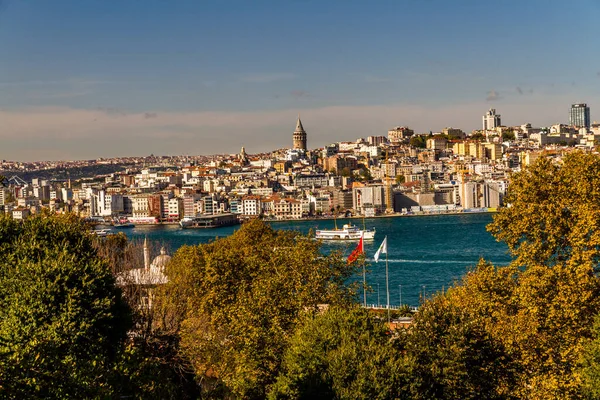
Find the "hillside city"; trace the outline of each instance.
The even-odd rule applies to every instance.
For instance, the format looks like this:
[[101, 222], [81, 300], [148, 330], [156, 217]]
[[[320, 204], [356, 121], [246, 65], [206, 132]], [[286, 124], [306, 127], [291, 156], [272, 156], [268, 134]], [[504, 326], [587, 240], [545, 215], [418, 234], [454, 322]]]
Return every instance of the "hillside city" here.
[[198, 226], [215, 226], [232, 224], [244, 219], [259, 217], [276, 220], [328, 217], [334, 215], [372, 217], [382, 215], [482, 211], [493, 210], [501, 205], [507, 188], [509, 174], [531, 164], [542, 154], [558, 158], [576, 148], [594, 152], [600, 141], [600, 123], [590, 123], [590, 108], [585, 104], [573, 104], [569, 111], [569, 124], [556, 124], [549, 127], [533, 127], [528, 123], [516, 126], [505, 126], [495, 109], [488, 110], [482, 118], [482, 129], [467, 134], [460, 129], [449, 127], [437, 132], [417, 134], [407, 126], [395, 126], [384, 135], [334, 143], [309, 151], [310, 131], [305, 130], [299, 115], [291, 138], [292, 148], [251, 155], [242, 147], [240, 153], [231, 155], [162, 157], [158, 156], [52, 162], [29, 162], [1, 161], [0, 171], [5, 177], [0, 193], [0, 209], [15, 219], [23, 219], [45, 208], [58, 213], [73, 212], [84, 218], [140, 224], [176, 223], [184, 219]]

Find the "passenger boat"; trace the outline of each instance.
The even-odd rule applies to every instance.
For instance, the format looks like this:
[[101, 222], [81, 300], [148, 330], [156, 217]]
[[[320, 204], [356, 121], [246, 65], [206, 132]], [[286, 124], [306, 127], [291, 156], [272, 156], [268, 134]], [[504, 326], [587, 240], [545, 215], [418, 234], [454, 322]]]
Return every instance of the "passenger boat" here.
[[344, 224], [342, 229], [324, 230], [317, 230], [315, 234], [315, 239], [326, 240], [360, 240], [361, 236], [365, 240], [370, 240], [374, 239], [375, 233], [375, 229], [360, 229], [356, 226], [351, 224]]

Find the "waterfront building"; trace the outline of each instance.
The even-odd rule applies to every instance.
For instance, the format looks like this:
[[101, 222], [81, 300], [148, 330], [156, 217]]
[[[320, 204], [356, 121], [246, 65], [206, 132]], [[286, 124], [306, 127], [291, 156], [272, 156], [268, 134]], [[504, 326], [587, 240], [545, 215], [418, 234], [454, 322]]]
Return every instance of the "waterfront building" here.
[[175, 197], [168, 200], [168, 207], [169, 211], [168, 216], [169, 220], [175, 220], [177, 221], [183, 217], [183, 199]]
[[383, 185], [369, 186], [360, 186], [357, 183], [353, 190], [353, 208], [357, 211], [364, 215], [368, 215], [372, 211], [376, 214], [382, 213], [387, 208], [385, 192]]
[[583, 127], [589, 129], [590, 127], [590, 109], [586, 103], [579, 103], [577, 104], [572, 104], [569, 115], [569, 119], [570, 125], [579, 128]]
[[298, 114], [297, 124], [293, 134], [293, 149], [298, 150], [307, 151], [307, 134], [303, 127], [301, 120]]
[[470, 181], [464, 182], [460, 182], [459, 190], [460, 192], [460, 201], [463, 208], [464, 209], [480, 208], [481, 204], [480, 200], [483, 195], [481, 192], [481, 185], [476, 182]]
[[262, 207], [261, 200], [259, 196], [248, 195], [242, 198], [242, 213], [244, 216], [253, 217], [257, 216], [261, 213]]
[[492, 108], [490, 108], [482, 118], [483, 124], [483, 131], [492, 130], [501, 125], [501, 116], [498, 114], [496, 114], [496, 110]]

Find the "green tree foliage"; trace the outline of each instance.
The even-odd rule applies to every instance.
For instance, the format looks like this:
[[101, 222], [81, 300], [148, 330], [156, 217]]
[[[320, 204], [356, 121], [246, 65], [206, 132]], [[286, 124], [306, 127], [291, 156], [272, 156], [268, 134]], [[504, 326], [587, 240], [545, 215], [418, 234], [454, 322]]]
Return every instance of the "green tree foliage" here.
[[123, 303], [107, 264], [98, 257], [86, 227], [76, 216], [50, 216], [42, 215], [20, 222], [5, 218], [0, 220], [0, 398], [93, 398], [106, 397], [113, 394], [112, 371], [130, 322], [127, 306]]
[[300, 313], [306, 310], [316, 310], [319, 304], [348, 304], [354, 300], [354, 290], [344, 285], [354, 268], [346, 264], [339, 254], [324, 256], [319, 252], [320, 243], [295, 232], [277, 231], [257, 219], [245, 224], [231, 236], [211, 243], [192, 247], [184, 246], [177, 251], [167, 269], [169, 282], [158, 296], [163, 312], [161, 318], [165, 330], [180, 331], [182, 352], [191, 362], [198, 378], [206, 388], [224, 388], [234, 396], [246, 398], [263, 398], [268, 385], [272, 384], [278, 374], [287, 339], [293, 331]]
[[352, 176], [352, 172], [349, 167], [346, 167], [342, 168], [340, 175], [343, 177], [348, 177]]
[[350, 309], [344, 308], [332, 308], [322, 314], [306, 313], [291, 339], [283, 357], [282, 371], [269, 394], [269, 399], [381, 399], [404, 398], [408, 375], [400, 349], [383, 322], [362, 309], [355, 307]]
[[361, 164], [359, 168], [355, 173], [357, 173], [357, 180], [362, 181], [368, 181], [373, 179], [372, 176], [370, 169], [366, 166], [362, 164]]
[[410, 138], [409, 143], [410, 145], [417, 148], [426, 148], [426, 142], [427, 138], [423, 135], [414, 135]]
[[576, 151], [564, 156], [561, 165], [546, 157], [541, 157], [531, 166], [522, 171], [511, 176], [511, 181], [505, 201], [509, 206], [501, 209], [487, 229], [499, 240], [506, 242], [518, 265], [543, 265], [552, 266], [572, 259], [576, 264], [587, 263], [597, 265], [600, 260], [600, 175], [600, 156]]
[[482, 132], [475, 132], [469, 136], [469, 139], [475, 141], [481, 141], [485, 140], [486, 137], [485, 136]]
[[515, 140], [515, 135], [513, 130], [507, 130], [502, 133], [502, 139], [505, 141], [510, 141]]

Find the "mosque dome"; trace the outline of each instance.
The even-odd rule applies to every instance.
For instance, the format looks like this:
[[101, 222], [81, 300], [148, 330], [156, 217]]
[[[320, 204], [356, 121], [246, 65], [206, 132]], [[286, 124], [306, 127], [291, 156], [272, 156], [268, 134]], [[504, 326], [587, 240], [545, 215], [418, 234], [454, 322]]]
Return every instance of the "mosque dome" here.
[[163, 246], [160, 251], [160, 255], [155, 258], [154, 259], [151, 264], [150, 267], [151, 270], [164, 270], [164, 267], [168, 264], [172, 257], [170, 255], [166, 254], [165, 248]]

